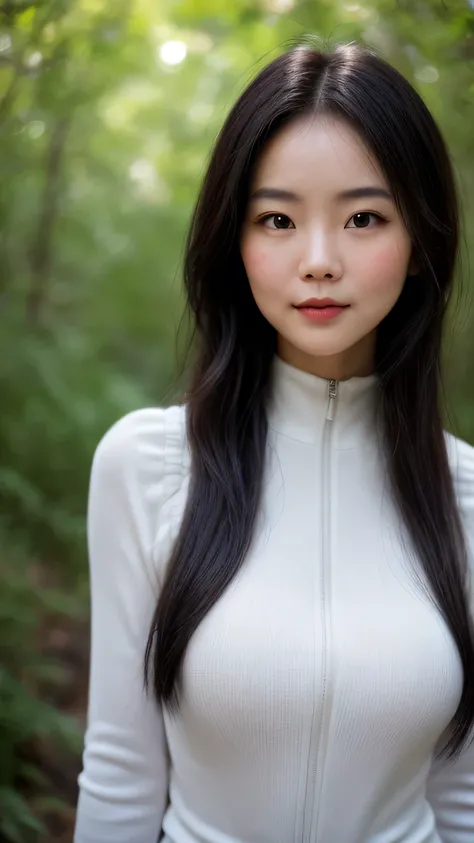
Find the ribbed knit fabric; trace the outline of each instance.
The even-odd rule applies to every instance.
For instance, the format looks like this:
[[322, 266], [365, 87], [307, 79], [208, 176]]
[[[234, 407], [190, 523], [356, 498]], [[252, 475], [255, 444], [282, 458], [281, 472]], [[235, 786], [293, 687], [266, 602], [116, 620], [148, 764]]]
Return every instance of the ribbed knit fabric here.
[[[298, 370], [275, 356], [263, 500], [253, 541], [242, 569], [193, 635], [185, 660], [181, 712], [172, 718], [143, 693], [142, 668], [147, 634], [169, 555], [185, 507], [190, 466], [183, 407], [139, 410], [128, 415], [110, 429], [97, 448], [91, 475], [88, 521], [92, 603], [92, 643], [89, 712], [74, 843], [186, 843], [474, 843], [474, 744], [454, 764], [433, 762], [434, 751], [458, 706], [462, 685], [461, 663], [449, 630], [434, 605], [408, 535], [395, 509], [376, 427], [377, 376], [339, 382], [331, 399], [328, 381]], [[474, 448], [446, 433], [450, 462], [472, 557], [474, 550]]]

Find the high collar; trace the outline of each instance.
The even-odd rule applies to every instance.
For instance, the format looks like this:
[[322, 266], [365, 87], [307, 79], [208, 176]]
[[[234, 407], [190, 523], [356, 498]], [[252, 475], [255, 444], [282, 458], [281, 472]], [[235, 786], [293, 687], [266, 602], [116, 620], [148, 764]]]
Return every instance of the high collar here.
[[328, 415], [333, 415], [331, 423], [338, 433], [338, 448], [356, 448], [358, 444], [369, 444], [375, 435], [375, 415], [379, 380], [376, 374], [332, 382], [336, 384], [336, 397], [329, 411], [329, 380], [296, 368], [275, 354], [272, 366], [272, 391], [268, 417], [270, 427], [288, 437], [312, 444], [317, 444], [321, 439]]

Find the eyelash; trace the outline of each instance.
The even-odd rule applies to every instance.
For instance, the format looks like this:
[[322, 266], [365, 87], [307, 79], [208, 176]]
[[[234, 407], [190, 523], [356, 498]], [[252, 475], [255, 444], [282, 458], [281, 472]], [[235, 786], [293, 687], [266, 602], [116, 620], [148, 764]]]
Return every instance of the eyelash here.
[[[267, 220], [279, 216], [287, 219], [291, 221], [287, 215], [281, 213], [275, 212], [266, 214], [262, 217], [257, 220], [257, 224], [261, 225]], [[380, 222], [387, 222], [387, 220], [379, 214], [374, 212], [364, 211], [360, 211], [352, 215], [349, 221], [351, 221], [355, 216], [362, 215], [368, 215], [375, 218]], [[272, 230], [279, 231], [277, 230], [283, 231], [290, 230], [292, 229], [278, 229], [276, 228]], [[361, 229], [368, 228], [368, 226], [362, 226]], [[350, 226], [356, 228], [358, 226]]]

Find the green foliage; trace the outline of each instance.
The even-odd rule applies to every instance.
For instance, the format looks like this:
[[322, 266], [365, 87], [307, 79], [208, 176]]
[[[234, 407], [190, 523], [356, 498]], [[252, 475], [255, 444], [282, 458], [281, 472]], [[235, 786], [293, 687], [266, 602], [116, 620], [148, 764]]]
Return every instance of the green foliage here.
[[[62, 811], [62, 803], [42, 766], [44, 748], [78, 761], [83, 723], [57, 704], [71, 677], [63, 662], [47, 647], [48, 631], [87, 624], [88, 603], [85, 516], [91, 457], [100, 437], [119, 416], [134, 408], [171, 398], [163, 390], [174, 382], [175, 339], [183, 306], [180, 276], [185, 230], [212, 144], [232, 103], [257, 70], [286, 47], [289, 39], [309, 34], [326, 42], [359, 39], [378, 49], [415, 84], [436, 116], [450, 144], [463, 200], [466, 237], [464, 267], [469, 268], [474, 217], [474, 15], [472, 2], [433, 0], [232, 0], [117, 0], [16, 0], [0, 3], [0, 270], [1, 341], [0, 488], [0, 667], [0, 842], [52, 841], [51, 832], [41, 831], [42, 819]], [[473, 358], [472, 312], [462, 323], [452, 321], [449, 330], [448, 392], [463, 436], [474, 439], [474, 389], [469, 365]]]
[[81, 733], [76, 721], [59, 713], [51, 703], [41, 697], [41, 693], [63, 681], [61, 667], [50, 658], [36, 649], [37, 637], [46, 621], [64, 615], [70, 618], [78, 617], [82, 610], [81, 601], [71, 599], [63, 591], [48, 587], [39, 588], [31, 553], [16, 544], [11, 533], [4, 529], [0, 533], [2, 547], [8, 549], [8, 556], [2, 559], [0, 579], [0, 744], [2, 748], [0, 770], [0, 839], [20, 842], [38, 839], [37, 835], [43, 830], [43, 826], [24, 796], [33, 789], [37, 794], [48, 789], [48, 778], [41, 772], [36, 751], [41, 742], [54, 742], [55, 746], [65, 752], [79, 753], [81, 744]]

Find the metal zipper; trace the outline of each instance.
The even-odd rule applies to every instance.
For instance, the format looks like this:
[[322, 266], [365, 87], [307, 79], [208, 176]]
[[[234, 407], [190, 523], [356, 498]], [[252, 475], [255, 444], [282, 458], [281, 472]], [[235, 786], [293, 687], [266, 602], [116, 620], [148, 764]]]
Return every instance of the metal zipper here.
[[328, 720], [329, 714], [328, 691], [330, 618], [329, 613], [330, 555], [331, 478], [331, 441], [338, 394], [338, 382], [334, 380], [328, 380], [328, 400], [322, 444], [322, 494], [321, 498], [322, 528], [321, 598], [322, 614], [322, 642], [323, 674], [321, 712], [315, 786], [313, 806], [313, 820], [310, 826], [310, 840], [318, 843], [319, 837], [319, 823], [323, 780], [328, 738]]

